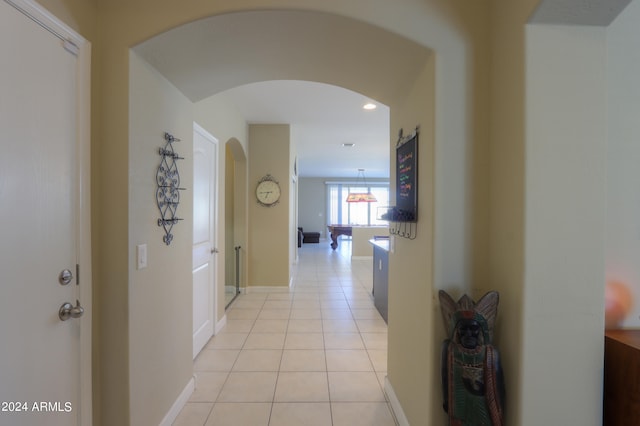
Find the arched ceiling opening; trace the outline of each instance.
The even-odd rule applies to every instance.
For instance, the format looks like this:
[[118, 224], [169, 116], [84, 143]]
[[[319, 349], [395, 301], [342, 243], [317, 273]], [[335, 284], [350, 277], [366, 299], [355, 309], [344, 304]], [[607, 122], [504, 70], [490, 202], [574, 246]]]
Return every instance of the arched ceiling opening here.
[[362, 109], [370, 98], [347, 89], [323, 83], [288, 80], [273, 80], [275, 81], [252, 83], [227, 90], [214, 96], [243, 115], [246, 121], [253, 124], [290, 123], [292, 141], [295, 141], [299, 175], [303, 177], [351, 177], [355, 179], [359, 168], [365, 168], [367, 177], [389, 178], [389, 162], [390, 108], [378, 102], [375, 110]]
[[[367, 177], [389, 177], [389, 106], [405, 98], [432, 53], [422, 45], [376, 26], [349, 18], [328, 13], [286, 10], [271, 10], [233, 13], [213, 16], [172, 29], [134, 47], [134, 51], [163, 75], [191, 101], [197, 102], [215, 95], [223, 96], [243, 114], [249, 123], [277, 122], [290, 124], [298, 147], [300, 176], [356, 176], [358, 167], [368, 169]], [[376, 112], [362, 118], [362, 104], [367, 100], [374, 100], [381, 106]], [[346, 153], [341, 143], [356, 143], [357, 149]]]

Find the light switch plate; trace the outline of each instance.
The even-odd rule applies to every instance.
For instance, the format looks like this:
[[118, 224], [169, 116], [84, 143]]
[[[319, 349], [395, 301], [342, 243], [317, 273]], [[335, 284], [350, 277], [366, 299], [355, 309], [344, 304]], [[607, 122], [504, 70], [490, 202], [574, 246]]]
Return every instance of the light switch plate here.
[[147, 245], [145, 244], [140, 244], [142, 245], [137, 245], [137, 249], [136, 253], [137, 259], [137, 268], [138, 270], [143, 269], [147, 267]]

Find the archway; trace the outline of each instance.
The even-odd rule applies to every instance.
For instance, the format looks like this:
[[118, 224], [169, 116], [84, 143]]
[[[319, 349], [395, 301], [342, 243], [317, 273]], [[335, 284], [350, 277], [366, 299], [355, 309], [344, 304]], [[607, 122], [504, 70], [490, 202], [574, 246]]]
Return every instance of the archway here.
[[225, 251], [227, 255], [225, 259], [225, 309], [229, 305], [246, 285], [246, 255], [247, 209], [246, 202], [247, 198], [246, 171], [247, 165], [245, 152], [237, 139], [233, 138], [226, 142], [225, 153], [225, 167], [226, 171], [225, 178]]
[[[291, 11], [266, 11], [221, 15], [205, 19], [171, 30], [135, 47], [132, 54], [146, 62], [139, 65], [142, 80], [151, 79], [161, 87], [160, 100], [170, 106], [175, 99], [191, 102], [180, 109], [181, 114], [192, 114], [199, 123], [210, 128], [222, 140], [235, 139], [235, 147], [247, 152], [246, 123], [220, 124], [229, 117], [229, 110], [219, 103], [211, 106], [205, 113], [194, 105], [207, 101], [223, 90], [247, 83], [275, 79], [290, 79], [322, 82], [349, 89], [384, 103], [394, 110], [392, 129], [403, 128], [410, 131], [419, 123], [432, 131], [424, 132], [423, 148], [420, 152], [424, 182], [421, 186], [421, 199], [427, 202], [433, 198], [433, 147], [435, 66], [432, 52], [419, 44], [367, 23], [326, 13]], [[403, 406], [409, 408], [411, 418], [425, 417], [429, 411], [423, 401], [430, 398], [433, 363], [424, 361], [432, 358], [430, 327], [433, 315], [430, 293], [432, 272], [430, 264], [432, 246], [432, 204], [427, 203], [424, 209], [423, 233], [413, 242], [414, 246], [397, 260], [398, 280], [410, 281], [406, 275], [410, 273], [427, 277], [427, 283], [411, 283], [411, 288], [405, 288], [395, 307], [391, 306], [389, 315], [401, 319], [404, 304], [409, 300], [420, 305], [420, 323], [407, 318], [396, 322], [398, 340], [393, 345], [394, 357], [390, 359], [389, 375], [395, 374], [395, 380], [401, 390], [415, 380], [415, 366], [425, 391], [416, 397], [403, 395]], [[132, 418], [137, 418], [148, 406], [139, 396], [146, 385], [141, 379], [144, 373], [132, 378], [131, 406]], [[130, 371], [135, 370], [145, 352], [137, 340], [140, 327], [129, 338], [136, 356], [129, 360]], [[428, 331], [415, 351], [401, 350], [415, 334], [424, 334], [425, 326]], [[141, 150], [140, 141], [130, 141], [136, 152]], [[149, 92], [131, 91], [139, 96], [151, 96]], [[134, 185], [131, 191], [133, 197], [142, 189]], [[242, 183], [247, 200], [249, 181]], [[138, 309], [137, 299], [130, 304], [129, 310]], [[397, 134], [390, 134], [390, 152]], [[247, 162], [242, 176], [247, 177], [250, 166]], [[175, 340], [176, 336], [166, 335], [163, 340]], [[162, 359], [157, 359], [159, 365], [166, 362]], [[217, 33], [221, 28], [228, 32]], [[219, 223], [226, 230], [227, 224]]]

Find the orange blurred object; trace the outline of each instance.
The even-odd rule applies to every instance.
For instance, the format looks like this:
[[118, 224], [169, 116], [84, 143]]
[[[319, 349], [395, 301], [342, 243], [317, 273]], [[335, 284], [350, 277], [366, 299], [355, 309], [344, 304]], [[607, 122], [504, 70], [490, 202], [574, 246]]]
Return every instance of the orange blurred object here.
[[633, 297], [631, 292], [625, 284], [617, 281], [613, 281], [606, 284], [605, 289], [605, 327], [608, 329], [620, 327], [620, 325], [629, 313], [633, 305]]

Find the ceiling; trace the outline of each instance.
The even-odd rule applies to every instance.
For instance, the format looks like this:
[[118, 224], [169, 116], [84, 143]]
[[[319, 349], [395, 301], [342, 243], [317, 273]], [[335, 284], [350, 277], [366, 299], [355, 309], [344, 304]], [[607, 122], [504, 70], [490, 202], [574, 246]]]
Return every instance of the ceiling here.
[[[320, 83], [285, 80], [254, 83], [227, 90], [216, 96], [222, 97], [229, 106], [234, 108], [251, 124], [272, 124], [285, 123], [291, 125], [291, 139], [295, 142], [298, 162], [298, 169], [300, 177], [357, 177], [359, 168], [364, 168], [366, 177], [389, 178], [390, 133], [389, 128], [389, 108], [378, 102], [376, 110], [364, 110], [363, 105], [372, 101], [365, 96], [339, 87]], [[351, 147], [346, 147], [342, 144], [355, 144]]]
[[[357, 177], [359, 168], [364, 168], [367, 178], [388, 178], [390, 144], [389, 105], [395, 100], [404, 98], [432, 52], [421, 45], [378, 27], [354, 19], [326, 13], [285, 10], [273, 10], [224, 14], [203, 19], [172, 29], [136, 46], [134, 51], [156, 69], [193, 102], [216, 96], [235, 109], [250, 123], [290, 124], [292, 140], [296, 144], [299, 177]], [[378, 107], [372, 111], [364, 111], [362, 105], [374, 100]], [[354, 143], [354, 148], [343, 148], [342, 143]]]
[[632, 0], [542, 0], [531, 17], [530, 22], [541, 24], [570, 25], [607, 26], [613, 21], [630, 2]]
[[[424, 46], [378, 27], [347, 17], [317, 12], [286, 10], [264, 10], [218, 15], [203, 19], [169, 30], [138, 45], [133, 49], [191, 100], [197, 102], [212, 96], [220, 96], [250, 123], [264, 123], [291, 124], [292, 141], [296, 144], [299, 176], [304, 177], [356, 177], [358, 168], [364, 168], [367, 177], [389, 178], [390, 135], [388, 105], [405, 96], [432, 52]], [[537, 24], [608, 25], [631, 0], [541, 0], [529, 21]], [[379, 107], [373, 111], [363, 111], [362, 104], [374, 99]], [[342, 143], [354, 143], [354, 148], [343, 148]]]

